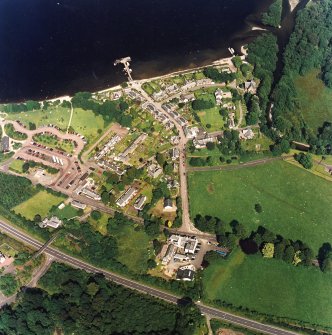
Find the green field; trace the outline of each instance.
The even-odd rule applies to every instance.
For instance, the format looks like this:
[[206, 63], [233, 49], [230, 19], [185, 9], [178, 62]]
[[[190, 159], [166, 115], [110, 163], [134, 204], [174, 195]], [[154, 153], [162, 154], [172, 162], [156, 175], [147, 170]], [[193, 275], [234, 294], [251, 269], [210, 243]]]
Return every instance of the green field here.
[[43, 218], [48, 215], [49, 211], [52, 206], [59, 205], [63, 199], [63, 198], [53, 195], [44, 190], [39, 192], [27, 200], [20, 204], [14, 207], [13, 209], [15, 213], [20, 214], [29, 220], [33, 220], [35, 215], [38, 214]]
[[312, 70], [304, 76], [298, 77], [295, 81], [295, 85], [297, 92], [299, 106], [305, 121], [312, 128], [316, 131], [318, 127], [322, 126], [323, 122], [332, 120], [332, 89], [327, 88], [324, 84], [322, 80], [318, 78], [320, 71], [318, 70]]
[[18, 173], [23, 173], [23, 166], [25, 162], [22, 160], [15, 160], [10, 164], [9, 169], [14, 171]]
[[316, 268], [295, 267], [282, 261], [271, 259], [265, 259], [259, 256], [246, 256], [238, 249], [226, 260], [220, 258], [205, 269], [203, 273], [203, 289], [205, 299], [212, 300], [220, 299], [236, 306], [242, 306], [263, 313], [307, 322], [324, 326], [332, 327], [332, 273], [323, 273]]
[[[209, 109], [205, 109], [200, 111], [196, 111], [197, 115], [200, 117], [202, 125], [206, 128], [207, 131], [211, 132], [221, 130], [222, 127], [223, 129], [224, 123], [222, 117], [219, 113], [220, 107], [216, 106], [213, 107]], [[198, 99], [209, 101], [213, 102], [215, 104], [216, 100], [214, 94], [215, 88], [211, 88], [209, 89], [199, 90], [195, 92], [195, 97]], [[205, 127], [208, 123], [212, 126], [209, 128]]]
[[64, 220], [62, 219], [67, 219], [67, 220], [72, 218], [76, 216], [77, 216], [78, 212], [77, 209], [76, 209], [70, 205], [66, 205], [63, 209], [56, 208], [56, 209], [52, 214], [56, 215], [59, 219]]
[[[317, 252], [322, 243], [332, 241], [332, 231], [330, 225], [332, 218], [332, 195], [330, 182], [283, 161], [276, 161], [267, 164], [228, 171], [193, 172], [189, 174], [189, 187], [191, 216], [193, 217], [197, 214], [216, 216], [227, 222], [235, 219], [246, 225], [250, 229], [256, 230], [257, 226], [262, 225], [277, 233], [294, 240], [299, 239], [307, 243]], [[258, 214], [253, 210], [256, 203], [260, 203], [263, 209], [262, 213]]]
[[[8, 118], [12, 120], [20, 120], [23, 124], [27, 125], [31, 122], [35, 123], [38, 128], [43, 125], [54, 124], [63, 129], [67, 128], [70, 116], [70, 109], [58, 106], [55, 107], [49, 107], [47, 111], [41, 110], [37, 110], [26, 112], [8, 114]], [[105, 126], [104, 120], [101, 115], [96, 116], [92, 111], [75, 108], [73, 114], [71, 125], [75, 131], [85, 136], [89, 140], [90, 144], [99, 138], [98, 129], [104, 130]]]
[[114, 231], [114, 235], [117, 240], [118, 245], [119, 255], [117, 258], [120, 262], [124, 264], [132, 271], [138, 273], [147, 271], [147, 261], [149, 258], [149, 252], [148, 248], [150, 244], [149, 238], [147, 234], [141, 229], [135, 230], [133, 226], [129, 226], [120, 227]]

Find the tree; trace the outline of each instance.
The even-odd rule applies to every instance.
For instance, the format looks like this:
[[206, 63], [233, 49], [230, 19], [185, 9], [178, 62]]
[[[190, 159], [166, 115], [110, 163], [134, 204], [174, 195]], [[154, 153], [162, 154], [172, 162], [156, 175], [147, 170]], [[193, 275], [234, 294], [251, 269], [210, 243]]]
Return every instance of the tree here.
[[261, 213], [262, 212], [262, 208], [261, 204], [257, 203], [256, 205], [255, 203], [254, 209], [255, 207], [255, 211], [258, 213]]
[[27, 173], [28, 172], [30, 167], [29, 162], [25, 162], [22, 167], [22, 169], [23, 173]]
[[231, 225], [233, 229], [234, 234], [238, 237], [242, 238], [246, 236], [246, 229], [244, 225], [235, 220], [231, 223]]
[[211, 151], [215, 149], [215, 143], [213, 142], [208, 142], [206, 145], [207, 149]]
[[40, 223], [42, 220], [41, 216], [38, 214], [37, 213], [34, 217], [34, 222], [36, 223]]
[[192, 102], [192, 106], [193, 110], [200, 110], [209, 109], [215, 106], [215, 103], [213, 101], [200, 99], [197, 99]]
[[160, 166], [163, 166], [165, 163], [165, 158], [163, 154], [158, 152], [156, 155], [156, 160]]
[[332, 253], [329, 253], [325, 259], [323, 260], [321, 268], [323, 272], [331, 272], [332, 270]]
[[295, 155], [295, 160], [296, 160], [306, 169], [311, 169], [313, 165], [312, 160], [312, 156], [309, 154], [300, 153]]
[[264, 258], [273, 258], [274, 254], [274, 244], [272, 243], [265, 243], [262, 249], [262, 253]]
[[148, 269], [152, 269], [156, 267], [157, 265], [154, 259], [148, 259], [147, 263], [147, 267]]
[[301, 250], [297, 250], [294, 255], [293, 261], [292, 264], [296, 266], [302, 261], [301, 256]]
[[101, 212], [97, 210], [93, 210], [91, 213], [91, 217], [95, 220], [97, 221], [98, 220], [101, 218]]
[[18, 282], [12, 274], [7, 274], [0, 276], [0, 291], [6, 296], [8, 296], [12, 295], [18, 290], [19, 286]]
[[288, 263], [292, 263], [294, 259], [295, 251], [293, 247], [293, 246], [290, 245], [286, 247], [284, 252], [283, 259], [284, 261]]
[[102, 191], [101, 198], [101, 199], [104, 204], [108, 204], [110, 199], [110, 197], [109, 192], [105, 191], [103, 193]]

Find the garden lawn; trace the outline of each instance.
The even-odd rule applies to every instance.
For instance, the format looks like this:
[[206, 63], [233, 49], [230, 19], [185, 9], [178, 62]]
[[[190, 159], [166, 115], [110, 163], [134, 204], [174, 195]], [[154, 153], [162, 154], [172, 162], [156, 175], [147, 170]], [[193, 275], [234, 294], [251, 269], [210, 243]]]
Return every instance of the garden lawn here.
[[60, 219], [63, 220], [63, 219], [67, 219], [67, 220], [75, 217], [76, 215], [77, 217], [78, 210], [71, 206], [71, 205], [67, 205], [62, 209], [56, 208], [56, 210], [52, 213], [55, 215]]
[[126, 225], [120, 227], [115, 230], [113, 234], [117, 241], [118, 247], [119, 253], [118, 251], [119, 256], [117, 257], [118, 261], [124, 264], [132, 271], [138, 273], [145, 273], [147, 269], [147, 262], [149, 258], [150, 242], [149, 236], [145, 232], [142, 228], [135, 230], [134, 226]]
[[221, 258], [211, 263], [203, 272], [203, 290], [205, 299], [214, 300], [219, 299], [237, 306], [242, 306], [259, 312], [303, 321], [324, 326], [332, 327], [332, 273], [323, 273], [317, 268], [295, 267], [280, 260], [266, 259], [260, 256], [246, 256], [238, 249], [226, 260]]
[[[224, 125], [224, 121], [219, 113], [219, 109], [218, 107], [214, 107], [212, 108], [197, 112], [197, 114], [200, 118], [202, 124], [206, 129], [209, 132], [217, 131], [222, 129]], [[207, 123], [211, 125], [210, 129], [206, 127]]]
[[58, 205], [62, 202], [63, 198], [49, 193], [43, 190], [39, 192], [27, 200], [20, 204], [14, 207], [13, 209], [15, 213], [20, 214], [29, 220], [33, 220], [35, 215], [38, 214], [43, 218], [47, 216], [52, 206]]
[[[282, 161], [274, 161], [267, 164], [226, 171], [193, 172], [189, 174], [189, 186], [191, 217], [194, 218], [198, 214], [216, 216], [227, 222], [235, 219], [243, 223], [249, 230], [256, 230], [259, 225], [265, 226], [274, 232], [288, 238], [295, 240], [299, 239], [311, 246], [316, 253], [323, 242], [332, 242], [332, 231], [330, 227], [332, 220], [332, 200], [331, 183], [307, 171]], [[263, 212], [259, 214], [255, 212], [254, 207], [256, 203], [262, 204]]]
[[320, 128], [326, 120], [331, 122], [332, 118], [332, 89], [327, 88], [324, 84], [322, 80], [318, 78], [320, 71], [318, 70], [312, 70], [304, 76], [299, 76], [295, 81], [295, 86], [296, 88], [299, 106], [305, 121], [315, 132], [319, 126]]

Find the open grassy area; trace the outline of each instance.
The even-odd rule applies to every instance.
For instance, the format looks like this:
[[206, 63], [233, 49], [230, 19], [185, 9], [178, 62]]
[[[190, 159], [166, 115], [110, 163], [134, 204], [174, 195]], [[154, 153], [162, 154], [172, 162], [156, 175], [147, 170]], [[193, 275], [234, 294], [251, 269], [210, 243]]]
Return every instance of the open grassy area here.
[[302, 113], [305, 121], [312, 129], [316, 131], [318, 127], [322, 126], [323, 122], [332, 120], [332, 89], [327, 88], [324, 84], [322, 80], [318, 78], [320, 71], [318, 70], [312, 70], [304, 76], [298, 77], [295, 81], [295, 85], [297, 92], [299, 106]]
[[47, 134], [38, 134], [33, 137], [34, 141], [42, 144], [47, 146], [48, 147], [59, 149], [66, 152], [71, 153], [73, 153], [74, 149], [74, 144], [72, 141], [68, 140], [62, 140], [55, 136]]
[[150, 241], [148, 236], [143, 229], [136, 229], [132, 226], [128, 225], [126, 226], [122, 226], [115, 230], [113, 234], [117, 240], [118, 245], [119, 255], [117, 258], [120, 262], [124, 264], [131, 270], [138, 273], [147, 271], [147, 261], [149, 258], [149, 251]]
[[[207, 109], [202, 110], [200, 111], [196, 111], [197, 115], [200, 117], [202, 125], [206, 128], [206, 130], [210, 132], [220, 130], [224, 126], [224, 122], [221, 115], [219, 113], [220, 107], [215, 105], [214, 107]], [[214, 94], [215, 88], [211, 88], [209, 89], [199, 90], [195, 92], [195, 95], [196, 99], [204, 100], [213, 102], [214, 105], [216, 101]], [[208, 123], [211, 127], [209, 128], [205, 127]]]
[[[37, 127], [44, 125], [53, 124], [65, 130], [67, 128], [70, 116], [70, 109], [58, 106], [50, 107], [46, 111], [42, 110], [37, 110], [26, 112], [8, 114], [8, 118], [12, 120], [18, 120], [27, 125], [31, 122], [35, 123]], [[92, 111], [75, 108], [73, 114], [71, 125], [75, 131], [85, 136], [89, 140], [90, 144], [99, 138], [98, 129], [104, 130], [105, 127], [105, 123], [101, 115], [96, 116]]]
[[[332, 220], [332, 210], [331, 205], [332, 198], [331, 183], [309, 172], [282, 161], [275, 161], [266, 164], [228, 171], [193, 172], [189, 174], [189, 186], [191, 218], [197, 214], [217, 216], [227, 222], [236, 219], [254, 231], [258, 226], [262, 225], [283, 236], [295, 240], [299, 239], [309, 244], [317, 252], [322, 243], [332, 241], [332, 232], [329, 225]], [[263, 212], [259, 214], [255, 213], [254, 206], [257, 202], [262, 205]]]
[[13, 209], [15, 213], [20, 214], [29, 220], [33, 220], [34, 216], [38, 213], [43, 218], [48, 215], [49, 211], [52, 206], [60, 204], [63, 198], [53, 195], [44, 190], [39, 192], [27, 200], [20, 204], [14, 207]]
[[271, 259], [265, 259], [259, 256], [246, 256], [238, 249], [226, 260], [221, 258], [210, 265], [203, 273], [203, 289], [205, 298], [211, 300], [220, 299], [236, 306], [242, 306], [259, 312], [297, 320], [302, 320], [314, 324], [332, 327], [332, 273], [323, 273], [316, 268], [295, 267], [279, 260]]
[[62, 219], [69, 219], [73, 218], [78, 215], [78, 210], [70, 205], [66, 205], [63, 209], [56, 208], [56, 210], [52, 213], [55, 215], [59, 218]]
[[15, 160], [10, 164], [9, 169], [14, 171], [18, 173], [23, 173], [23, 169], [24, 161], [22, 160], [16, 160], [18, 159]]

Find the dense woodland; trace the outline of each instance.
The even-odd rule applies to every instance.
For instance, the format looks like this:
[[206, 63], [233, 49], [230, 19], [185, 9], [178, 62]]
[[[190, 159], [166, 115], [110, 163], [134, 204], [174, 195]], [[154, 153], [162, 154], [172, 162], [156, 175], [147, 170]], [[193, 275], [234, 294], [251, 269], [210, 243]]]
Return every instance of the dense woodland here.
[[314, 2], [310, 2], [304, 9], [300, 11], [296, 19], [296, 25], [284, 54], [284, 67], [283, 74], [272, 95], [274, 103], [273, 114], [273, 126], [284, 135], [290, 141], [294, 140], [307, 141], [312, 147], [312, 152], [319, 154], [331, 154], [332, 136], [332, 131], [331, 120], [327, 120], [319, 129], [310, 129], [305, 123], [298, 106], [297, 95], [294, 84], [294, 79], [300, 75], [304, 75], [309, 71], [313, 69], [321, 69], [321, 77], [327, 86], [332, 87], [332, 0], [319, 0]]
[[191, 303], [190, 299], [184, 304], [173, 305], [119, 286], [108, 281], [102, 275], [91, 275], [79, 270], [75, 270], [59, 264], [53, 264], [51, 268], [40, 280], [40, 288], [30, 289], [21, 292], [16, 305], [6, 306], [0, 315], [0, 334], [7, 335], [54, 334], [55, 330], [61, 331], [65, 334], [158, 334], [194, 334], [198, 328], [204, 326], [204, 320], [197, 307]]

